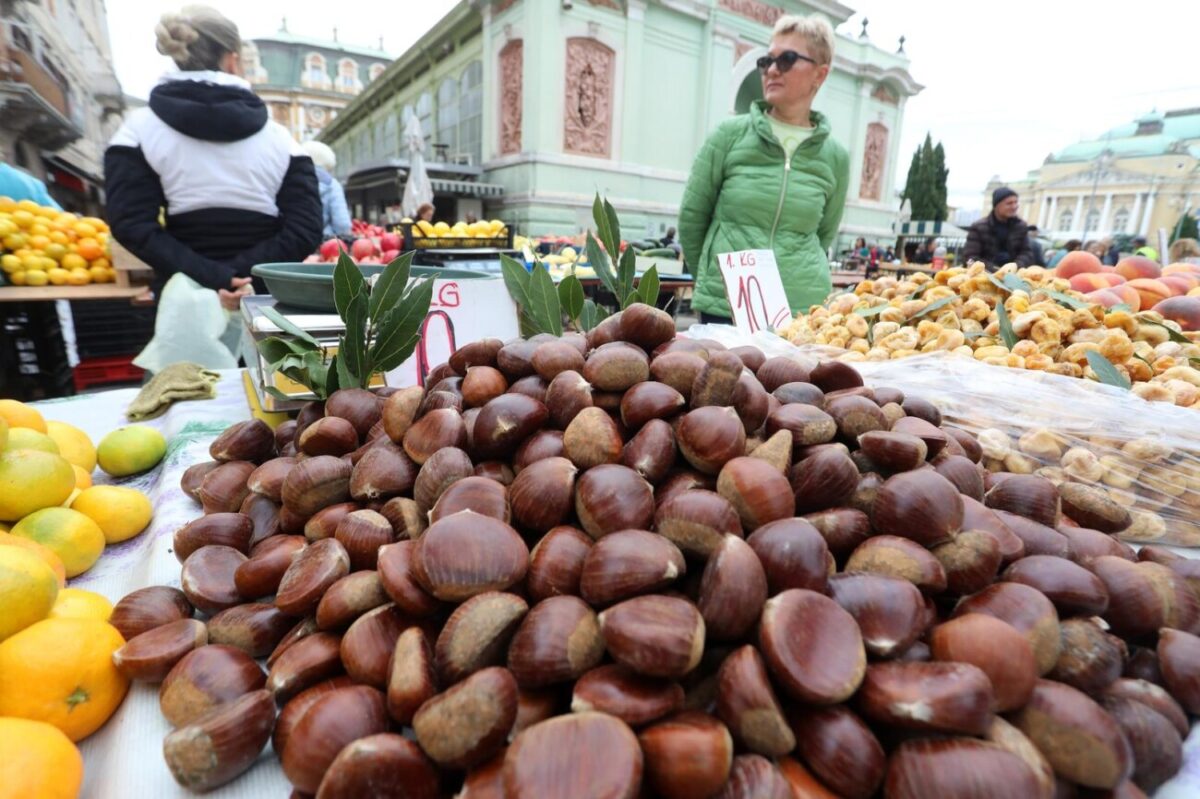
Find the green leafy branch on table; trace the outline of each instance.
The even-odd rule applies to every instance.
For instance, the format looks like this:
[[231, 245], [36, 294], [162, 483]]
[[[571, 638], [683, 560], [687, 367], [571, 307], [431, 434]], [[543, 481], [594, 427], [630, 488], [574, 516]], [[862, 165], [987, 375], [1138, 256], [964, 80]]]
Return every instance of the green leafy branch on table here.
[[[562, 336], [564, 314], [579, 331], [589, 331], [608, 315], [607, 310], [590, 299], [586, 299], [582, 283], [573, 272], [562, 279], [556, 288], [545, 266], [538, 260], [529, 271], [522, 263], [502, 254], [501, 259], [502, 273], [507, 289], [518, 307], [522, 336], [540, 333]], [[620, 252], [621, 237], [618, 216], [612, 205], [597, 194], [593, 204], [593, 216], [599, 240], [588, 230], [585, 248], [589, 263], [603, 286], [615, 296], [621, 310], [636, 301], [654, 305], [657, 301], [660, 283], [656, 267], [650, 267], [635, 284], [636, 254], [632, 245]]]
[[[309, 388], [318, 399], [324, 399], [340, 388], [368, 388], [372, 375], [394, 369], [410, 357], [420, 340], [420, 325], [427, 315], [432, 299], [433, 277], [408, 285], [414, 252], [404, 253], [386, 266], [372, 289], [353, 260], [343, 250], [333, 270], [333, 288], [335, 307], [345, 326], [336, 354], [330, 355], [322, 344], [273, 308], [265, 307], [262, 312], [289, 337], [271, 336], [259, 343], [258, 348], [271, 369]], [[273, 386], [267, 386], [265, 391], [282, 400], [291, 399]]]

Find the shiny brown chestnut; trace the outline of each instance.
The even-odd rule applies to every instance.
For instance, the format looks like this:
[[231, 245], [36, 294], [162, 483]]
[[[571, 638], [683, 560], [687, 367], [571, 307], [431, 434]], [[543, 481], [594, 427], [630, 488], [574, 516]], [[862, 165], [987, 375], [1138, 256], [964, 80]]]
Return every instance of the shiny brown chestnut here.
[[589, 469], [577, 478], [575, 490], [575, 511], [584, 530], [597, 539], [621, 529], [648, 529], [655, 512], [653, 489], [637, 472], [618, 464], [603, 464]]
[[692, 466], [706, 474], [717, 474], [725, 463], [745, 453], [745, 430], [740, 419], [732, 408], [726, 407], [707, 406], [690, 411], [682, 417], [676, 430], [677, 442], [681, 453]]
[[413, 575], [420, 586], [437, 599], [460, 602], [484, 591], [505, 589], [520, 581], [525, 575], [528, 561], [528, 548], [518, 534], [504, 522], [469, 511], [464, 511], [441, 519], [433, 524], [424, 532], [415, 551]]
[[685, 554], [707, 559], [716, 549], [725, 535], [743, 536], [743, 531], [737, 511], [729, 501], [715, 492], [699, 489], [693, 489], [680, 492], [661, 503], [654, 514], [654, 529], [677, 546]]
[[797, 744], [797, 754], [825, 784], [837, 791], [838, 795], [858, 799], [867, 799], [875, 794], [885, 774], [886, 758], [883, 748], [870, 728], [848, 707], [840, 705], [793, 712], [790, 717]]
[[583, 471], [599, 465], [619, 462], [624, 443], [616, 423], [608, 413], [597, 407], [582, 408], [567, 426], [563, 434], [563, 455]]
[[717, 700], [717, 716], [727, 725], [736, 739], [749, 750], [771, 758], [786, 754], [796, 747], [796, 739], [785, 718], [768, 676], [765, 665], [758, 651], [750, 644], [734, 650], [722, 663], [718, 673]]
[[645, 758], [646, 783], [660, 796], [670, 799], [713, 795], [727, 782], [733, 759], [733, 743], [728, 729], [718, 720], [706, 714], [694, 711], [685, 711], [654, 723], [639, 733], [638, 740]]
[[770, 672], [792, 698], [813, 704], [831, 704], [843, 701], [855, 693], [862, 681], [866, 666], [866, 655], [859, 628], [851, 615], [829, 597], [804, 589], [790, 589], [770, 598], [764, 606], [759, 628], [759, 641], [762, 654]]
[[932, 547], [950, 540], [961, 529], [963, 518], [963, 500], [955, 486], [935, 471], [920, 470], [898, 474], [887, 479], [879, 489], [872, 507], [872, 520], [877, 533], [909, 538], [926, 547]]
[[640, 726], [682, 709], [684, 702], [684, 692], [679, 683], [640, 675], [620, 665], [610, 664], [596, 667], [583, 674], [574, 684], [570, 710], [575, 713], [597, 711], [614, 716], [631, 725]]
[[189, 652], [170, 669], [159, 688], [159, 707], [165, 718], [173, 727], [180, 727], [190, 723], [212, 709], [253, 691], [264, 688], [265, 676], [258, 664], [242, 650], [222, 645], [209, 645], [196, 648]]
[[924, 601], [920, 592], [911, 582], [896, 577], [874, 574], [847, 573], [832, 576], [828, 584], [828, 593], [837, 604], [850, 613], [858, 624], [867, 653], [876, 658], [892, 658], [907, 650], [925, 631]]
[[792, 588], [804, 588], [824, 593], [832, 557], [824, 539], [815, 527], [804, 519], [790, 518], [774, 521], [760, 527], [746, 539], [761, 563], [765, 573], [769, 593], [773, 595]]
[[991, 685], [995, 701], [994, 710], [1001, 713], [1012, 711], [1024, 705], [1031, 695], [1038, 676], [1033, 650], [1026, 638], [1012, 626], [994, 617], [976, 613], [969, 613], [950, 620], [933, 628], [928, 638], [932, 656], [935, 660], [966, 663], [976, 666], [986, 675]]
[[864, 572], [901, 578], [910, 582], [923, 591], [930, 593], [939, 593], [947, 588], [947, 577], [944, 568], [934, 555], [910, 539], [887, 535], [877, 535], [866, 540], [855, 549], [847, 560], [844, 571], [848, 573]]
[[656, 485], [663, 481], [676, 461], [677, 449], [674, 433], [669, 423], [660, 419], [653, 419], [646, 423], [623, 447], [619, 463], [639, 473], [646, 481]]
[[526, 584], [531, 599], [538, 601], [555, 595], [579, 595], [583, 566], [593, 542], [590, 537], [573, 527], [559, 526], [551, 529], [538, 543], [531, 552]]

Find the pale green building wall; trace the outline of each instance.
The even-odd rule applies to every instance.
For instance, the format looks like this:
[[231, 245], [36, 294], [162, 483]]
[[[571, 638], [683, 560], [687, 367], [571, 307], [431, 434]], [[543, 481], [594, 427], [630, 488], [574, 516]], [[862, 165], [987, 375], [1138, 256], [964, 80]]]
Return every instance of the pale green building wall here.
[[[342, 176], [388, 157], [404, 156], [374, 132], [428, 91], [437, 100], [437, 87], [446, 76], [460, 76], [472, 61], [482, 62], [483, 93], [481, 156], [484, 180], [504, 186], [504, 198], [487, 203], [484, 214], [514, 222], [522, 232], [534, 234], [575, 234], [591, 225], [591, 202], [596, 191], [608, 196], [621, 213], [625, 233], [631, 238], [659, 234], [674, 223], [692, 160], [709, 131], [761, 91], [754, 62], [770, 40], [769, 26], [726, 9], [726, 0], [576, 0], [565, 10], [563, 0], [504, 0], [459, 5], [339, 116], [322, 137], [337, 150]], [[904, 179], [898, 149], [905, 99], [921, 89], [909, 76], [907, 56], [884, 51], [867, 41], [838, 36], [834, 68], [814, 107], [829, 116], [834, 135], [851, 153], [851, 182], [841, 236], [846, 239], [861, 235], [887, 240], [898, 205], [896, 181]], [[563, 148], [567, 40], [573, 37], [592, 37], [615, 51], [610, 154], [607, 158], [570, 154]], [[513, 38], [523, 41], [522, 152], [500, 156], [499, 133], [502, 112], [499, 67], [500, 50]], [[889, 136], [879, 202], [858, 199], [867, 127], [874, 121], [884, 125]], [[775, 6], [790, 13], [824, 13], [835, 26], [849, 17], [853, 10], [832, 0], [776, 0]], [[895, 100], [890, 104], [872, 96], [882, 85]]]

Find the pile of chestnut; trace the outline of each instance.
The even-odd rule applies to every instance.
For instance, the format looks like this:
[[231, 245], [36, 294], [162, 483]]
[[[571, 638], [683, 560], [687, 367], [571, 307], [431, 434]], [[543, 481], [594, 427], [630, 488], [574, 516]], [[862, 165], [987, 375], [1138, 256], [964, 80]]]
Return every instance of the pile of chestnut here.
[[182, 485], [206, 514], [175, 533], [182, 588], [147, 587], [122, 599], [111, 620], [129, 640], [114, 659], [131, 679], [161, 682], [161, 710], [174, 728], [164, 742], [165, 759], [179, 784], [200, 792], [227, 782], [253, 765], [269, 740], [298, 796], [549, 799], [887, 797], [919, 799], [1144, 796], [1179, 771], [1190, 715], [1200, 711], [1200, 564], [1148, 546], [1137, 553], [1113, 536], [1130, 524], [1129, 513], [1090, 485], [984, 471], [977, 441], [945, 425], [933, 404], [893, 389], [867, 387], [852, 366], [834, 361], [817, 364], [677, 336], [669, 314], [635, 304], [585, 335], [471, 342], [430, 373], [425, 388], [339, 391], [273, 431], [259, 420], [233, 425], [211, 445], [212, 461], [189, 468]]

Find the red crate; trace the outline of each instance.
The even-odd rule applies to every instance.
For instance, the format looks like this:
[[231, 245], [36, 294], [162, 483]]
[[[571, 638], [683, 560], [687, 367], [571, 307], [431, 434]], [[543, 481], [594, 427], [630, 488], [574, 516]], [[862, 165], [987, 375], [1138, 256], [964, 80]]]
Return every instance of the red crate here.
[[81, 360], [74, 370], [74, 382], [76, 391], [82, 391], [90, 387], [118, 383], [142, 382], [144, 370], [132, 364], [133, 355], [121, 356]]

